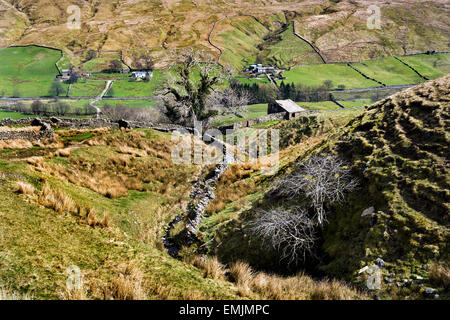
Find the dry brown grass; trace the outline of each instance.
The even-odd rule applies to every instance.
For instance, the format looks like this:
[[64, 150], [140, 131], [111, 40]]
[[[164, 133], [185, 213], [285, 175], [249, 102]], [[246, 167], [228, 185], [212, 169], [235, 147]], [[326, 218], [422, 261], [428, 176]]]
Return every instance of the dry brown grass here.
[[48, 162], [41, 158], [28, 158], [28, 163], [34, 166], [36, 170], [65, 180], [79, 186], [86, 187], [109, 198], [117, 198], [127, 196], [129, 190], [146, 191], [145, 183], [154, 183], [151, 191], [159, 192], [163, 194], [169, 194], [176, 188], [189, 180], [188, 173], [179, 171], [171, 160], [171, 140], [147, 139], [145, 133], [137, 131], [130, 131], [122, 135], [118, 134], [106, 134], [95, 137], [85, 143], [90, 146], [107, 146], [113, 148], [107, 149], [109, 153], [107, 157], [85, 157], [82, 150], [81, 155], [72, 156], [71, 152], [72, 148], [67, 148], [58, 151], [54, 154], [69, 157], [67, 166]]
[[445, 264], [432, 263], [429, 270], [429, 275], [430, 281], [436, 285], [441, 286], [448, 290], [450, 289], [450, 268], [449, 264]]
[[252, 298], [260, 298], [272, 300], [348, 300], [365, 298], [365, 296], [342, 282], [336, 281], [323, 281], [317, 282], [308, 276], [301, 274], [289, 277], [283, 277], [276, 275], [272, 275], [261, 272], [254, 272], [250, 266], [242, 262], [236, 262], [231, 265], [229, 271], [232, 279], [236, 284], [238, 290], [238, 294], [245, 297]]
[[75, 212], [76, 208], [75, 203], [72, 198], [67, 195], [66, 193], [61, 190], [57, 190], [52, 188], [47, 182], [43, 187], [41, 193], [38, 198], [38, 202], [42, 205], [55, 211], [59, 213], [70, 213]]
[[34, 144], [27, 140], [18, 139], [15, 139], [11, 140], [0, 140], [0, 150], [7, 149], [25, 149], [32, 148]]
[[65, 149], [60, 149], [55, 152], [54, 155], [55, 156], [64, 157], [68, 157], [66, 158], [70, 157], [71, 154], [73, 150], [73, 148], [63, 148]]
[[20, 194], [32, 196], [35, 192], [35, 190], [34, 186], [28, 183], [20, 181], [19, 180], [16, 184], [16, 192]]
[[220, 263], [217, 257], [201, 256], [195, 255], [191, 262], [194, 266], [200, 269], [204, 270], [204, 277], [209, 278], [216, 280], [223, 279], [226, 271], [225, 267]]
[[146, 299], [146, 295], [143, 288], [144, 281], [144, 277], [143, 273], [140, 269], [136, 261], [131, 261], [129, 262], [120, 264], [117, 268], [117, 276], [111, 283], [109, 289], [109, 299], [120, 300], [142, 300]]

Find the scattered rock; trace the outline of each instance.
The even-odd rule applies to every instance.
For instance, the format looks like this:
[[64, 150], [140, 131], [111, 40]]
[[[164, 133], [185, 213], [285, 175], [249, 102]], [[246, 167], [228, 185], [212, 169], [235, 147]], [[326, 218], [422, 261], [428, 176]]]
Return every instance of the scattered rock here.
[[430, 295], [436, 293], [437, 290], [433, 288], [428, 288], [430, 287], [426, 288], [425, 289], [425, 294]]
[[366, 209], [362, 212], [361, 217], [368, 216], [372, 215], [375, 211], [375, 208], [373, 207], [371, 207]]

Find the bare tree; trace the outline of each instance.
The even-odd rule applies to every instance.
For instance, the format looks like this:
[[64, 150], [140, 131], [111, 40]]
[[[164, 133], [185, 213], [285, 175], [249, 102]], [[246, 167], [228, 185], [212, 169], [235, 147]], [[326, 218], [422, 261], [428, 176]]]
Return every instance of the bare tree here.
[[236, 88], [226, 88], [219, 91], [217, 90], [213, 92], [208, 96], [207, 103], [207, 108], [212, 110], [216, 110], [220, 113], [238, 113], [242, 111], [242, 107], [250, 104], [253, 100], [251, 95], [249, 91]]
[[250, 223], [250, 232], [264, 240], [263, 241], [271, 246], [280, 253], [282, 259], [287, 259], [289, 264], [298, 262], [301, 259], [305, 260], [306, 256], [312, 252], [316, 240], [315, 231], [315, 223], [310, 219], [305, 211], [296, 208], [293, 213], [283, 210], [277, 210], [273, 209], [268, 211], [262, 211], [262, 214]]
[[326, 220], [326, 215], [325, 204], [329, 204], [343, 201], [347, 192], [354, 190], [358, 185], [356, 180], [352, 178], [350, 169], [345, 167], [346, 163], [336, 157], [331, 155], [325, 156], [313, 156], [292, 173], [280, 181], [278, 189], [281, 194], [291, 199], [303, 196], [305, 196], [311, 200], [311, 204], [315, 211], [315, 217], [319, 225], [323, 225]]
[[113, 106], [106, 103], [102, 109], [102, 116], [105, 118], [110, 119], [115, 121], [122, 120], [138, 121], [149, 122], [156, 122], [161, 123], [166, 121], [162, 116], [156, 109], [152, 108], [147, 108], [143, 107], [141, 108], [131, 107], [123, 105], [119, 105]]

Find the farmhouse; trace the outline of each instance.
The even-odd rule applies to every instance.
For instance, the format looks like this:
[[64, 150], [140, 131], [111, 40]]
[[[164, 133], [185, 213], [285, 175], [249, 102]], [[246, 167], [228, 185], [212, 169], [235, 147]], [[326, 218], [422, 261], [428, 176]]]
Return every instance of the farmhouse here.
[[61, 70], [61, 74], [56, 76], [56, 77], [59, 81], [64, 82], [69, 81], [72, 74], [72, 71], [70, 70]]
[[151, 78], [153, 77], [153, 72], [141, 71], [136, 71], [132, 72], [132, 77], [136, 79], [140, 79], [142, 80], [146, 79], [147, 75]]
[[275, 73], [277, 69], [274, 67], [268, 66], [264, 66], [261, 64], [255, 64], [253, 65], [249, 65], [251, 66], [247, 69], [252, 73], [261, 74], [267, 74], [265, 73], [273, 74]]
[[285, 118], [288, 120], [295, 118], [300, 115], [305, 113], [307, 111], [306, 110], [300, 107], [293, 101], [289, 99], [287, 100], [276, 100], [268, 105], [268, 114], [280, 113], [285, 112], [286, 114]]

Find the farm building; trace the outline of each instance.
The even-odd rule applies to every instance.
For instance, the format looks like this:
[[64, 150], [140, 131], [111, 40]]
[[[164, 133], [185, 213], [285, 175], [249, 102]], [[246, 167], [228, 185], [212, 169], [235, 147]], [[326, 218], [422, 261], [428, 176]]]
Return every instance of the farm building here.
[[142, 80], [146, 79], [147, 75], [151, 78], [153, 77], [153, 72], [141, 71], [136, 71], [132, 72], [132, 77], [136, 79], [140, 79]]
[[277, 68], [269, 66], [264, 66], [261, 64], [255, 64], [250, 66], [248, 70], [253, 73], [260, 74], [267, 74], [265, 73], [274, 74], [277, 70]]
[[59, 81], [64, 82], [69, 81], [72, 74], [71, 70], [61, 70], [61, 74], [56, 76], [56, 77]]
[[286, 117], [285, 118], [289, 120], [290, 119], [296, 118], [298, 115], [303, 114], [307, 111], [306, 110], [297, 105], [294, 101], [293, 101], [289, 99], [287, 100], [276, 100], [268, 105], [268, 114], [280, 113], [284, 112], [286, 113]]

